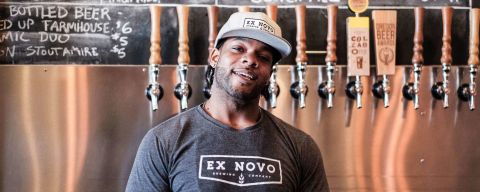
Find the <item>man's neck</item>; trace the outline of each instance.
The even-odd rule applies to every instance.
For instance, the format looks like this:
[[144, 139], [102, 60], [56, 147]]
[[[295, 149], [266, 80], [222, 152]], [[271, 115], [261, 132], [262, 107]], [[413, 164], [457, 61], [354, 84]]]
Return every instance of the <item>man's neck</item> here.
[[216, 97], [212, 95], [210, 99], [206, 101], [203, 107], [208, 114], [215, 119], [230, 127], [237, 129], [241, 129], [249, 127], [255, 124], [259, 120], [261, 111], [258, 103], [258, 99], [254, 99], [245, 103], [240, 103], [226, 97]]

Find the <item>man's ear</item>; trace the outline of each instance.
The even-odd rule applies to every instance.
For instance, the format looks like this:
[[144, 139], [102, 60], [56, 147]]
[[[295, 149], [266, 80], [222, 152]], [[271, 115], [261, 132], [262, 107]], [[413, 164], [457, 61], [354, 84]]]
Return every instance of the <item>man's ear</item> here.
[[215, 68], [219, 60], [219, 56], [220, 52], [217, 48], [213, 48], [212, 51], [211, 51], [208, 59], [209, 65], [213, 67], [214, 68]]

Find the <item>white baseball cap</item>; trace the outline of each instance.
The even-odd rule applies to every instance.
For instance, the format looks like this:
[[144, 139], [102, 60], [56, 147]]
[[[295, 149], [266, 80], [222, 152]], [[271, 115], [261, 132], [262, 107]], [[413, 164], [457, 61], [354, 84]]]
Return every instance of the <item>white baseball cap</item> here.
[[281, 54], [282, 58], [286, 57], [291, 51], [291, 46], [288, 41], [283, 38], [280, 27], [269, 17], [265, 13], [259, 12], [236, 12], [230, 16], [230, 17], [220, 30], [216, 39], [215, 44], [215, 48], [220, 40], [229, 37], [244, 37], [254, 39], [262, 42], [269, 45], [275, 49]]

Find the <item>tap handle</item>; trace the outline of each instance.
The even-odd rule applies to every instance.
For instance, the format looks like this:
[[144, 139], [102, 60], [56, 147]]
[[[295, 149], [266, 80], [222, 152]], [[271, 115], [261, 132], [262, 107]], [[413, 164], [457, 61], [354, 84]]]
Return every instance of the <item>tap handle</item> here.
[[157, 82], [159, 70], [158, 67], [159, 64], [162, 64], [161, 51], [161, 27], [160, 23], [161, 13], [161, 6], [150, 6], [151, 20], [151, 36], [150, 41], [151, 41], [149, 62], [150, 64], [148, 69], [149, 83], [147, 87], [145, 92], [147, 97], [150, 101], [151, 109], [154, 111], [158, 110], [158, 102], [163, 95], [163, 91], [161, 87]]
[[305, 97], [306, 97], [305, 93], [300, 93], [299, 98], [299, 107], [301, 108], [305, 108], [306, 104]]
[[[274, 82], [272, 79], [273, 77], [271, 77], [270, 82], [267, 88], [266, 89], [262, 91], [262, 94], [269, 103], [271, 108], [276, 108], [277, 104], [277, 99], [279, 92], [279, 87], [275, 80]], [[273, 76], [273, 74], [271, 75]]]
[[273, 4], [269, 4], [266, 8], [267, 15], [274, 21], [276, 22], [277, 21], [278, 9], [277, 5]]
[[163, 95], [163, 90], [159, 84], [155, 83], [156, 84], [149, 84], [149, 86], [147, 86], [145, 93], [146, 93], [146, 97], [150, 100], [150, 103], [152, 111], [154, 111], [158, 110], [158, 102], [161, 98]]
[[180, 82], [186, 82], [187, 80], [187, 76], [188, 66], [184, 64], [183, 65], [182, 63], [178, 65], [177, 68], [178, 74], [180, 78]]
[[189, 11], [189, 7], [185, 5], [179, 5], [177, 6], [177, 10], [179, 25], [179, 35], [178, 39], [179, 45], [178, 51], [179, 49], [178, 63], [181, 64], [186, 64], [186, 65], [190, 63], [189, 49], [188, 42], [189, 44], [188, 31], [188, 25]]
[[299, 85], [299, 107], [301, 108], [305, 108], [306, 104], [305, 98], [308, 90], [308, 88], [305, 81], [306, 65], [306, 63], [297, 63], [297, 70], [299, 79], [298, 83], [299, 81], [298, 87]]
[[362, 108], [362, 98], [363, 88], [361, 83], [361, 79], [360, 76], [356, 76], [355, 87], [356, 94], [357, 106], [358, 109]]
[[276, 108], [277, 104], [277, 98], [279, 91], [279, 90], [278, 86], [276, 82], [270, 82], [268, 93], [268, 96], [267, 96], [270, 102], [270, 106], [273, 108]]
[[479, 47], [478, 49], [479, 43], [479, 36], [480, 30], [479, 32], [480, 16], [480, 9], [478, 8], [474, 8], [470, 10], [470, 36], [469, 53], [468, 64], [473, 65], [478, 65], [479, 63], [479, 56], [478, 58], [479, 51]]
[[174, 94], [176, 98], [180, 100], [180, 106], [182, 111], [188, 108], [188, 99], [191, 97], [192, 93], [192, 89], [190, 85], [185, 81], [177, 84], [174, 89]]
[[208, 10], [209, 26], [209, 38], [208, 36], [209, 45], [208, 49], [210, 53], [213, 50], [215, 41], [218, 34], [218, 27], [217, 29], [218, 21], [218, 17], [219, 9], [217, 6], [211, 5], [213, 6], [208, 6]]
[[476, 85], [476, 76], [478, 68], [479, 62], [479, 56], [478, 58], [479, 50], [478, 48], [479, 44], [479, 39], [480, 13], [480, 9], [476, 8], [474, 8], [470, 10], [470, 36], [469, 53], [469, 57], [468, 62], [470, 66], [470, 82], [468, 86], [469, 102], [469, 106], [470, 110], [474, 110], [475, 108]]
[[150, 6], [151, 18], [151, 36], [150, 40], [151, 42], [149, 63], [152, 64], [162, 64], [161, 51], [161, 44], [160, 46], [161, 38], [161, 27], [160, 23], [161, 13], [162, 8], [160, 6], [154, 5], [156, 6]]
[[473, 111], [476, 107], [475, 105], [474, 98], [475, 100], [475, 96], [474, 95], [470, 95], [469, 104], [469, 109]]
[[183, 111], [187, 109], [188, 107], [188, 100], [187, 102], [188, 98], [188, 95], [184, 94], [183, 94], [181, 98], [181, 110]]
[[302, 62], [302, 63], [307, 62], [308, 59], [306, 53], [306, 37], [305, 24], [305, 20], [306, 6], [302, 4], [303, 5], [298, 5], [295, 7], [296, 13], [297, 29], [297, 33], [296, 37], [297, 43], [296, 50], [297, 48], [297, 54], [296, 59], [295, 59], [297, 63]]
[[277, 104], [277, 96], [274, 94], [272, 94], [272, 97], [270, 99], [270, 103], [272, 108], [276, 108]]
[[163, 94], [163, 90], [161, 86], [158, 84], [157, 79], [159, 72], [158, 65], [156, 64], [150, 64], [148, 69], [149, 73], [148, 72], [149, 78], [149, 84], [146, 89], [145, 93], [147, 98], [151, 101], [150, 103], [153, 111], [156, 111], [158, 108], [158, 101], [162, 98]]
[[157, 102], [153, 102], [155, 101], [159, 98], [153, 94], [150, 96], [152, 97], [151, 100], [152, 98], [151, 105], [153, 111], [159, 110], [158, 109], [158, 104]]
[[451, 53], [452, 55], [451, 40], [451, 28], [452, 20], [453, 8], [449, 7], [443, 7], [442, 10], [443, 33], [442, 40], [442, 54], [441, 59], [443, 74], [443, 82], [437, 82], [432, 88], [432, 93], [434, 97], [439, 99], [443, 99], [443, 107], [447, 109], [449, 105], [448, 101], [449, 97], [448, 98], [449, 92], [449, 86], [448, 77], [449, 79], [450, 66], [452, 62], [452, 58]]
[[336, 26], [337, 22], [338, 5], [330, 5], [327, 7], [328, 17], [328, 21], [327, 42], [327, 46], [326, 48], [327, 54], [325, 58], [325, 62], [327, 63], [327, 78], [328, 76], [326, 89], [327, 93], [328, 91], [327, 104], [328, 109], [333, 107], [333, 96], [335, 91], [333, 79], [334, 73], [334, 66], [337, 61], [336, 51], [337, 47], [336, 48], [337, 34], [337, 30]]
[[423, 31], [424, 15], [425, 9], [422, 7], [418, 7], [414, 9], [415, 15], [415, 29], [413, 43], [414, 43], [413, 52], [412, 63], [417, 64], [423, 64], [424, 60], [423, 55], [423, 40], [424, 42]]
[[418, 109], [420, 107], [419, 102], [419, 82], [420, 76], [419, 78], [420, 74], [418, 73], [414, 73], [414, 79], [415, 81], [413, 85], [413, 101], [414, 109]]
[[[270, 105], [272, 108], [276, 108], [277, 104], [277, 96], [279, 92], [278, 91], [278, 86], [276, 82], [276, 75], [277, 67], [276, 63], [273, 67], [273, 71], [271, 75], [270, 82], [270, 84], [268, 88], [268, 97], [270, 104]], [[274, 21], [276, 22], [278, 13], [278, 9], [277, 5], [273, 4], [269, 4], [266, 8], [267, 15]]]
[[336, 48], [337, 34], [337, 30], [336, 30], [338, 6], [336, 5], [329, 5], [327, 9], [328, 15], [328, 22], [327, 43], [327, 49], [326, 47], [327, 54], [325, 58], [325, 62], [328, 63], [336, 63], [337, 61], [336, 51], [337, 47]]
[[413, 43], [414, 43], [413, 52], [412, 62], [414, 65], [414, 83], [406, 85], [408, 89], [403, 89], [408, 92], [403, 95], [408, 94], [408, 98], [413, 99], [414, 110], [419, 108], [419, 80], [421, 71], [421, 67], [424, 63], [423, 52], [423, 44], [424, 38], [423, 33], [424, 15], [425, 9], [422, 7], [416, 7], [414, 11], [415, 15], [415, 29]]
[[238, 12], [250, 12], [250, 7], [248, 6], [242, 6], [238, 7]]
[[363, 88], [361, 82], [361, 77], [357, 75], [356, 78], [356, 80], [348, 82], [345, 89], [346, 96], [351, 99], [355, 99], [357, 103], [357, 108], [362, 108], [362, 98]]
[[333, 93], [329, 92], [328, 94], [327, 105], [328, 108], [332, 108], [333, 106]]
[[384, 106], [385, 108], [389, 107], [389, 98], [390, 88], [389, 81], [387, 75], [384, 75], [383, 78], [383, 86], [382, 84], [384, 95]]
[[452, 22], [453, 8], [451, 7], [445, 7], [443, 8], [442, 9], [442, 19], [443, 25], [442, 50], [441, 63], [444, 64], [451, 64], [452, 62], [452, 58], [451, 37], [451, 30]]

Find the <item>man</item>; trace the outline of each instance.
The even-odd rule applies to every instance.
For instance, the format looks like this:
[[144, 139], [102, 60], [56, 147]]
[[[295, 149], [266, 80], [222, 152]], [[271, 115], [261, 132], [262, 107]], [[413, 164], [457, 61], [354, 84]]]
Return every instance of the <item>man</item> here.
[[286, 123], [259, 107], [259, 101], [262, 90], [267, 86], [273, 64], [290, 53], [291, 45], [281, 37], [281, 31], [278, 25], [263, 13], [239, 13], [233, 14], [219, 32], [214, 49], [209, 55], [210, 71], [206, 74], [211, 84], [211, 98], [204, 103], [163, 122], [148, 132], [144, 138], [138, 151], [127, 186], [127, 192], [140, 191], [255, 191], [329, 191], [320, 151], [311, 137]]

